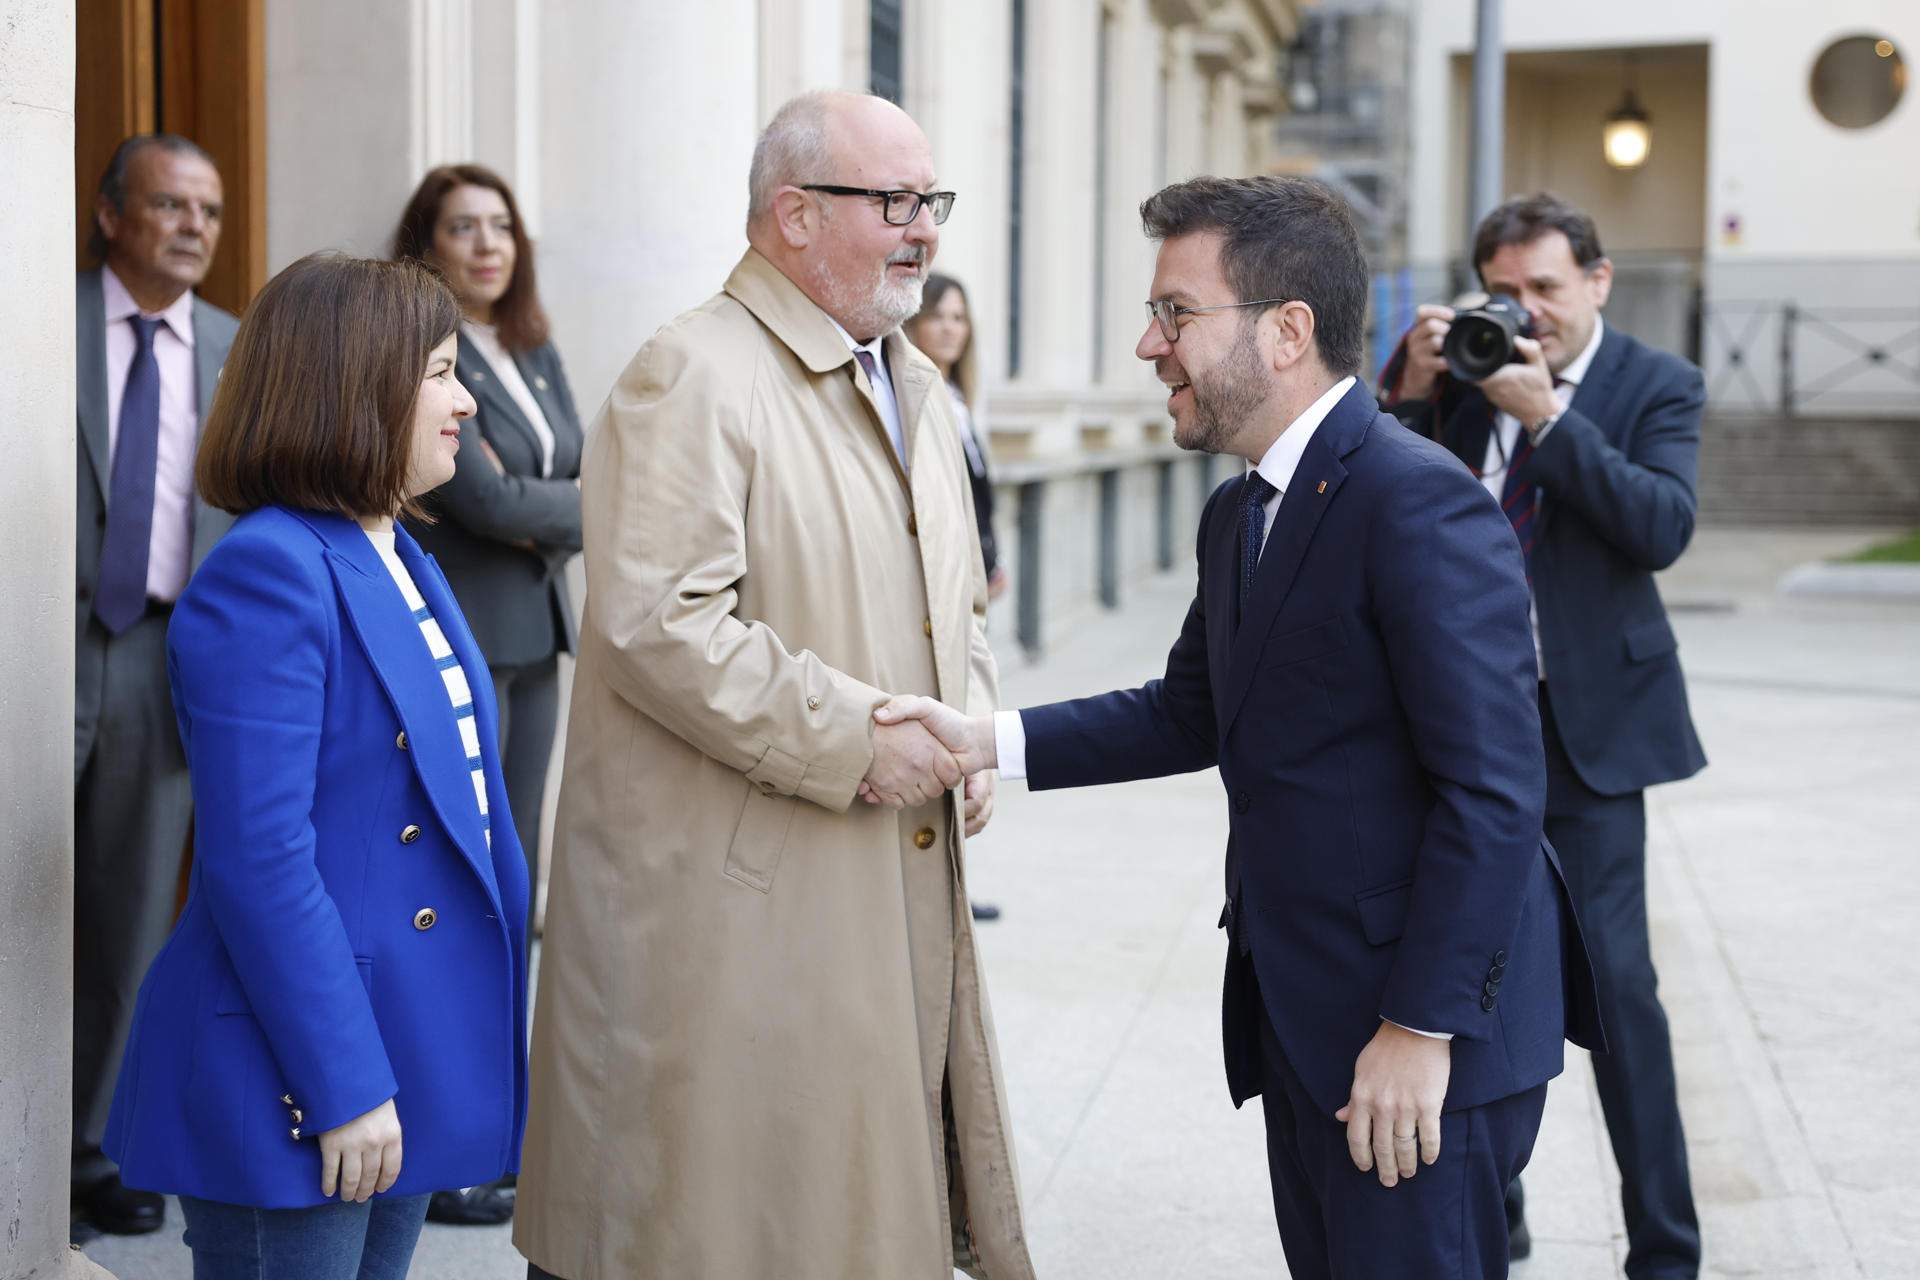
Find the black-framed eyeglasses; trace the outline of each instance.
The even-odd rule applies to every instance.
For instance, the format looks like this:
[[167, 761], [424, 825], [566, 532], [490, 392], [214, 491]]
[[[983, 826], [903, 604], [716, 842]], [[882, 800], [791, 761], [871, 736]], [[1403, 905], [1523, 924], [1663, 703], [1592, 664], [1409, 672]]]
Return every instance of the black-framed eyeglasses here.
[[908, 226], [916, 219], [923, 205], [929, 208], [934, 223], [939, 226], [947, 220], [957, 194], [951, 191], [919, 192], [908, 190], [890, 190], [868, 189], [826, 184], [804, 184], [801, 189], [830, 195], [873, 198], [882, 202], [883, 219], [890, 225]]
[[1144, 303], [1155, 321], [1168, 344], [1177, 343], [1179, 336], [1178, 321], [1181, 316], [1236, 308], [1277, 305], [1296, 300], [1281, 298], [1259, 300], [1206, 306], [1182, 306], [1165, 299], [1151, 300]]

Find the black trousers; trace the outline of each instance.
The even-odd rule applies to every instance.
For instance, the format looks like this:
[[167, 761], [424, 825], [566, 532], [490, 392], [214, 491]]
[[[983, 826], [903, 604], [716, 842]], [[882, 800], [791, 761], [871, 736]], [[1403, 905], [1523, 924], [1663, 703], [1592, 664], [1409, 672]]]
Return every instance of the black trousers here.
[[131, 1024], [139, 984], [172, 928], [179, 876], [191, 823], [191, 786], [169, 689], [165, 640], [171, 609], [152, 605], [144, 616], [106, 645], [99, 715], [90, 753], [77, 771], [75, 802], [74, 899], [73, 1142], [71, 1179], [84, 1188], [118, 1171], [99, 1148]]
[[1546, 834], [1559, 854], [1595, 970], [1601, 1013], [1610, 1051], [1592, 1058], [1596, 1084], [1622, 1183], [1622, 1203], [1629, 1244], [1625, 1271], [1630, 1280], [1693, 1280], [1700, 1268], [1700, 1238], [1680, 1114], [1668, 1023], [1657, 994], [1657, 977], [1651, 957], [1646, 898], [1644, 791], [1609, 797], [1590, 790], [1574, 771], [1555, 726], [1547, 683], [1540, 694], [1548, 779]]
[[528, 664], [492, 666], [491, 672], [500, 724], [502, 768], [515, 831], [526, 858], [528, 873], [528, 903], [527, 938], [530, 949], [540, 884], [539, 843], [547, 778], [553, 751], [558, 713], [557, 653]]
[[1530, 1157], [1544, 1107], [1546, 1085], [1480, 1106], [1443, 1114], [1440, 1159], [1389, 1189], [1351, 1163], [1344, 1125], [1318, 1110], [1287, 1061], [1266, 1015], [1259, 1015], [1262, 1094], [1275, 1215], [1292, 1280], [1505, 1280], [1509, 1266], [1504, 1192]]

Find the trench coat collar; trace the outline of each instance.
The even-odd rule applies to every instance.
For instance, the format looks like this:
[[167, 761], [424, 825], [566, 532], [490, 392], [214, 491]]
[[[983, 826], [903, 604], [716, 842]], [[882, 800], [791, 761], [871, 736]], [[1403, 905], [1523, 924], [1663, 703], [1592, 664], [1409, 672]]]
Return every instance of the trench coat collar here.
[[781, 271], [755, 249], [748, 249], [725, 283], [723, 291], [740, 302], [800, 358], [812, 373], [820, 374], [852, 363], [853, 353], [839, 335], [827, 314]]
[[[722, 290], [744, 306], [805, 364], [814, 375], [852, 365], [854, 356], [835, 321], [783, 273], [755, 249], [749, 247], [727, 280]], [[937, 366], [906, 339], [899, 327], [884, 336], [884, 347], [898, 407], [906, 458], [893, 457], [896, 478], [911, 495], [909, 476], [918, 431], [925, 420], [931, 390], [941, 382]], [[886, 439], [877, 404], [862, 378], [856, 381], [867, 404], [881, 438]], [[886, 446], [890, 456], [894, 453], [889, 439]]]

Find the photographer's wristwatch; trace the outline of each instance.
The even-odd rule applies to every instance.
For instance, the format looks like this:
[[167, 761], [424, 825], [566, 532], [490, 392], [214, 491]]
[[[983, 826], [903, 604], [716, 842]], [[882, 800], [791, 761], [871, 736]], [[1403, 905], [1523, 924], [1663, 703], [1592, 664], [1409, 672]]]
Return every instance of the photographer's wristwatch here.
[[1565, 410], [1560, 410], [1523, 425], [1525, 431], [1530, 442], [1537, 446], [1541, 438], [1557, 421]]

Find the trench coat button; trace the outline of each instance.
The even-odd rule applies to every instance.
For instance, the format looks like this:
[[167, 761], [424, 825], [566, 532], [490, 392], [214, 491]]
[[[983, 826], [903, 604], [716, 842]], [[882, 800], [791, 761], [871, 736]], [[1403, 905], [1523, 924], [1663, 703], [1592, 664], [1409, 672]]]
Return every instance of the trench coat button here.
[[917, 524], [917, 519], [915, 514], [910, 513], [907, 523], [907, 531], [910, 536], [917, 537], [918, 533]]
[[923, 850], [931, 848], [936, 839], [935, 832], [930, 828], [921, 828], [915, 834], [913, 838], [916, 847]]
[[535, 386], [540, 390], [544, 391], [548, 389], [548, 384], [546, 379], [542, 376], [536, 375], [535, 382]]
[[399, 834], [399, 841], [404, 844], [410, 844], [416, 841], [421, 834], [421, 828], [416, 824], [407, 824]]
[[810, 710], [818, 710], [821, 706], [821, 699], [817, 696], [809, 696], [807, 700], [807, 705]]
[[404, 751], [408, 750], [408, 741], [406, 733], [403, 729], [397, 735], [395, 740], [396, 746], [399, 750]]
[[423, 932], [432, 928], [437, 921], [437, 913], [433, 908], [427, 907], [417, 911], [413, 918], [413, 924], [416, 929]]
[[757, 784], [760, 791], [764, 794], [768, 795], [772, 795], [776, 792], [776, 787], [774, 782], [770, 780], [763, 780]]
[[1249, 793], [1244, 790], [1240, 790], [1235, 793], [1233, 801], [1235, 811], [1240, 814], [1249, 813], [1251, 800]]
[[1483, 995], [1480, 1004], [1483, 1011], [1491, 1012], [1494, 1008], [1496, 1003], [1496, 998], [1492, 995]]
[[928, 637], [933, 636], [933, 625], [930, 618], [923, 620], [923, 632]]

